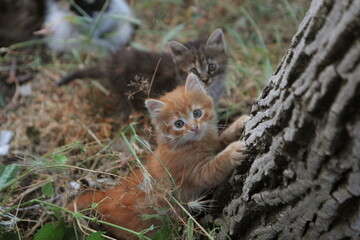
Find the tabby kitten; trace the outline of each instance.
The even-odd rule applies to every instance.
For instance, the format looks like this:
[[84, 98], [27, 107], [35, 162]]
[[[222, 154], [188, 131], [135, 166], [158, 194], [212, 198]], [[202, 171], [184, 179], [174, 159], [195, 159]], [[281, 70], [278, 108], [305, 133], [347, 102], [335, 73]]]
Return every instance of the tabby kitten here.
[[180, 82], [186, 79], [187, 74], [193, 73], [205, 84], [205, 88], [207, 92], [214, 100], [216, 104], [225, 92], [225, 82], [227, 62], [228, 58], [226, 54], [226, 47], [224, 35], [221, 29], [216, 29], [207, 40], [203, 39], [183, 44], [173, 41], [169, 42], [169, 45], [175, 65], [177, 75]]
[[[153, 154], [149, 156], [145, 166], [148, 172], [156, 182], [151, 186], [145, 183], [145, 174], [139, 169], [135, 170], [130, 176], [121, 181], [121, 185], [105, 191], [87, 192], [68, 205], [70, 210], [79, 210], [90, 208], [93, 202], [99, 203], [97, 210], [105, 221], [139, 232], [153, 225], [160, 225], [159, 221], [154, 218], [143, 220], [142, 215], [156, 213], [153, 207], [158, 206], [166, 207], [164, 200], [168, 193], [177, 189], [181, 202], [186, 202], [197, 198], [208, 189], [222, 182], [226, 177], [244, 158], [245, 146], [243, 142], [237, 141], [238, 135], [243, 129], [247, 117], [243, 117], [234, 123], [218, 137], [216, 123], [216, 116], [212, 98], [207, 94], [202, 84], [194, 74], [190, 74], [187, 79], [185, 85], [177, 88], [159, 99], [148, 99], [145, 103], [150, 113], [156, 132], [158, 145]], [[117, 237], [127, 239], [133, 235], [122, 230], [104, 225], [107, 230]], [[169, 172], [175, 184], [170, 179]], [[225, 147], [230, 141], [233, 142]]]
[[[143, 109], [143, 101], [149, 97], [159, 97], [164, 93], [172, 90], [178, 85], [184, 84], [186, 78], [189, 73], [193, 73], [197, 75], [204, 84], [206, 90], [213, 98], [216, 104], [223, 94], [225, 89], [225, 78], [227, 62], [226, 47], [223, 33], [221, 29], [216, 29], [207, 40], [203, 39], [183, 44], [173, 41], [169, 43], [171, 54], [142, 51], [133, 49], [125, 49], [116, 53], [111, 57], [100, 63], [99, 66], [91, 66], [82, 70], [78, 70], [70, 74], [61, 80], [58, 84], [63, 85], [77, 78], [107, 78], [111, 84], [114, 92], [119, 96], [120, 107], [122, 115], [126, 119], [132, 109], [137, 110]], [[176, 75], [176, 81], [173, 80]]]

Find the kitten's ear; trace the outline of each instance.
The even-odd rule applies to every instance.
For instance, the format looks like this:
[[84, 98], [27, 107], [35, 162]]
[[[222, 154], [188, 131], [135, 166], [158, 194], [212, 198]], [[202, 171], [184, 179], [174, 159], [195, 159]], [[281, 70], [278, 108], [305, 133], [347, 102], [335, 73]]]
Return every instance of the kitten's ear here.
[[211, 34], [207, 41], [206, 45], [209, 46], [213, 46], [217, 48], [218, 50], [226, 52], [226, 47], [224, 35], [222, 29], [218, 28]]
[[169, 47], [171, 51], [171, 53], [173, 57], [174, 61], [178, 61], [184, 54], [186, 52], [190, 50], [184, 45], [178, 42], [174, 41], [170, 41], [168, 44]]
[[195, 74], [191, 73], [190, 73], [187, 78], [185, 84], [185, 91], [193, 91], [198, 92], [203, 94], [207, 94], [204, 88], [203, 84], [198, 78]]
[[147, 99], [146, 101], [145, 99], [145, 104], [152, 118], [156, 118], [161, 110], [161, 108], [166, 104], [163, 102], [158, 100], [152, 99]]

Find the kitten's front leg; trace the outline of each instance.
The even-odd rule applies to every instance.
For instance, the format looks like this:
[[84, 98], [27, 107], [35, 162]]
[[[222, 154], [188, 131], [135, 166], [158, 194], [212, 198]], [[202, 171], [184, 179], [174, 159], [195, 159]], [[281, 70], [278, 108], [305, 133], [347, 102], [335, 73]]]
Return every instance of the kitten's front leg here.
[[250, 118], [250, 116], [246, 115], [244, 115], [240, 117], [227, 128], [221, 133], [220, 138], [220, 142], [222, 147], [224, 148], [230, 144], [231, 143], [239, 139], [240, 136], [243, 131], [245, 124]]
[[197, 172], [194, 179], [196, 185], [204, 187], [209, 188], [213, 187], [225, 180], [225, 179], [238, 164], [239, 166], [244, 159], [246, 149], [245, 142], [241, 141], [235, 141], [229, 145], [222, 151], [213, 158], [212, 160], [208, 161], [202, 165], [195, 166], [194, 172]]

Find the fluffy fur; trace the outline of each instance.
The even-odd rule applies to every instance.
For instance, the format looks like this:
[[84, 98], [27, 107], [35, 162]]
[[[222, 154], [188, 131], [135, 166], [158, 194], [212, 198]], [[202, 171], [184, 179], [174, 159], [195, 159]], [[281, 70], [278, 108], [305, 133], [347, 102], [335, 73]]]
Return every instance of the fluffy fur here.
[[[120, 186], [104, 191], [88, 192], [79, 197], [68, 206], [72, 211], [75, 207], [79, 210], [90, 208], [92, 202], [98, 203], [97, 211], [103, 219], [111, 223], [137, 231], [140, 231], [153, 225], [160, 225], [159, 221], [155, 219], [143, 220], [141, 216], [145, 214], [152, 214], [156, 213], [154, 208], [167, 206], [163, 200], [169, 192], [176, 190], [181, 201], [186, 202], [196, 199], [205, 191], [222, 182], [238, 163], [243, 160], [245, 147], [243, 142], [236, 141], [238, 137], [236, 134], [242, 131], [246, 118], [237, 121], [219, 137], [215, 123], [216, 119], [212, 98], [207, 95], [201, 83], [193, 73], [187, 78], [185, 86], [181, 86], [159, 99], [146, 99], [146, 105], [150, 113], [153, 124], [156, 130], [158, 147], [154, 151], [155, 155], [150, 155], [145, 165], [148, 172], [156, 182], [152, 186], [145, 183], [145, 174], [139, 169], [135, 170], [130, 176], [123, 180]], [[129, 238], [131, 234], [115, 228], [103, 225], [106, 229], [118, 238]], [[174, 185], [168, 173], [170, 174], [176, 185]], [[223, 148], [230, 140], [232, 143]], [[226, 140], [223, 144], [222, 139]]]
[[[61, 52], [70, 51], [74, 48], [81, 49], [85, 51], [91, 51], [96, 46], [100, 46], [114, 52], [120, 47], [127, 43], [132, 33], [133, 29], [132, 24], [125, 20], [116, 19], [122, 17], [133, 17], [134, 15], [131, 9], [124, 0], [110, 0], [106, 8], [106, 1], [102, 0], [98, 0], [93, 3], [89, 3], [89, 1], [79, 0], [74, 1], [84, 11], [82, 12], [72, 6], [66, 1], [46, 0], [47, 9], [45, 18], [45, 22], [47, 26], [47, 33], [48, 37], [47, 46], [53, 50]], [[105, 11], [101, 16], [101, 10], [104, 6]], [[91, 43], [87, 43], [87, 37], [90, 37]], [[93, 29], [92, 36], [89, 35]], [[86, 15], [82, 15], [85, 11]], [[82, 16], [81, 21], [79, 17]], [[96, 20], [100, 17], [99, 21]]]
[[[178, 85], [183, 85], [188, 74], [193, 73], [197, 75], [204, 84], [206, 90], [213, 98], [216, 104], [223, 94], [225, 89], [225, 78], [227, 62], [226, 47], [223, 33], [221, 29], [216, 29], [208, 39], [201, 39], [184, 44], [173, 41], [169, 43], [171, 54], [142, 51], [133, 49], [125, 49], [115, 54], [111, 57], [104, 61], [98, 66], [93, 66], [71, 73], [59, 82], [59, 86], [65, 84], [77, 78], [96, 78], [103, 77], [108, 79], [112, 85], [114, 92], [118, 94], [119, 98], [121, 112], [125, 119], [128, 116], [132, 109], [139, 110], [143, 108], [143, 101], [148, 97], [155, 98], [164, 93], [172, 90]], [[210, 64], [212, 67], [211, 71], [209, 68]], [[145, 86], [151, 86], [151, 89]], [[140, 82], [145, 84], [138, 84]]]

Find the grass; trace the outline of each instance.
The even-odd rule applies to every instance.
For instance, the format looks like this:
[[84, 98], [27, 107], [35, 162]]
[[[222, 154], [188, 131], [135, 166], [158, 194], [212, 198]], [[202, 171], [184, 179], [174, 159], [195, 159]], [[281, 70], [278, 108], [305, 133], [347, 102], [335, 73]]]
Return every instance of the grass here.
[[[11, 130], [16, 134], [11, 143], [11, 153], [2, 159], [3, 164], [0, 168], [0, 239], [46, 239], [49, 233], [58, 233], [57, 239], [102, 239], [99, 233], [94, 233], [83, 228], [86, 234], [79, 230], [83, 220], [101, 223], [101, 219], [70, 212], [64, 207], [82, 190], [77, 188], [84, 183], [87, 187], [104, 189], [115, 185], [135, 166], [142, 166], [142, 162], [155, 146], [150, 123], [147, 117], [140, 113], [132, 115], [131, 124], [121, 124], [116, 111], [116, 99], [108, 95], [106, 87], [86, 81], [78, 81], [74, 84], [60, 88], [55, 86], [55, 82], [63, 75], [77, 67], [98, 61], [99, 54], [82, 54], [76, 51], [65, 54], [56, 54], [39, 45], [45, 40], [33, 40], [15, 44], [9, 47], [0, 49], [0, 80], [6, 80], [15, 60], [16, 72], [18, 76], [28, 73], [34, 74], [34, 79], [30, 82], [33, 92], [31, 96], [16, 98], [14, 102], [9, 103], [14, 93], [15, 86], [9, 88], [10, 92], [0, 91], [0, 98], [2, 106], [8, 105], [0, 111], [1, 130]], [[304, 15], [309, 4], [307, 0], [283, 1], [248, 0], [239, 2], [234, 0], [216, 1], [194, 1], [187, 5], [186, 1], [151, 0], [132, 2], [140, 27], [130, 44], [132, 47], [156, 51], [166, 51], [169, 39], [184, 42], [208, 34], [219, 26], [224, 29], [230, 59], [227, 78], [227, 93], [221, 104], [220, 112], [224, 123], [243, 113], [248, 113], [251, 105], [259, 94], [286, 50], [299, 22]], [[154, 238], [161, 239], [168, 237], [172, 239], [197, 239], [201, 236], [211, 239], [219, 226], [208, 229], [201, 225], [186, 209], [181, 209], [185, 214], [173, 218], [157, 215], [147, 217], [161, 218], [163, 225]], [[170, 193], [166, 198], [172, 208], [184, 208]], [[139, 238], [146, 239], [144, 232], [134, 233]], [[70, 216], [77, 220], [73, 225]]]

